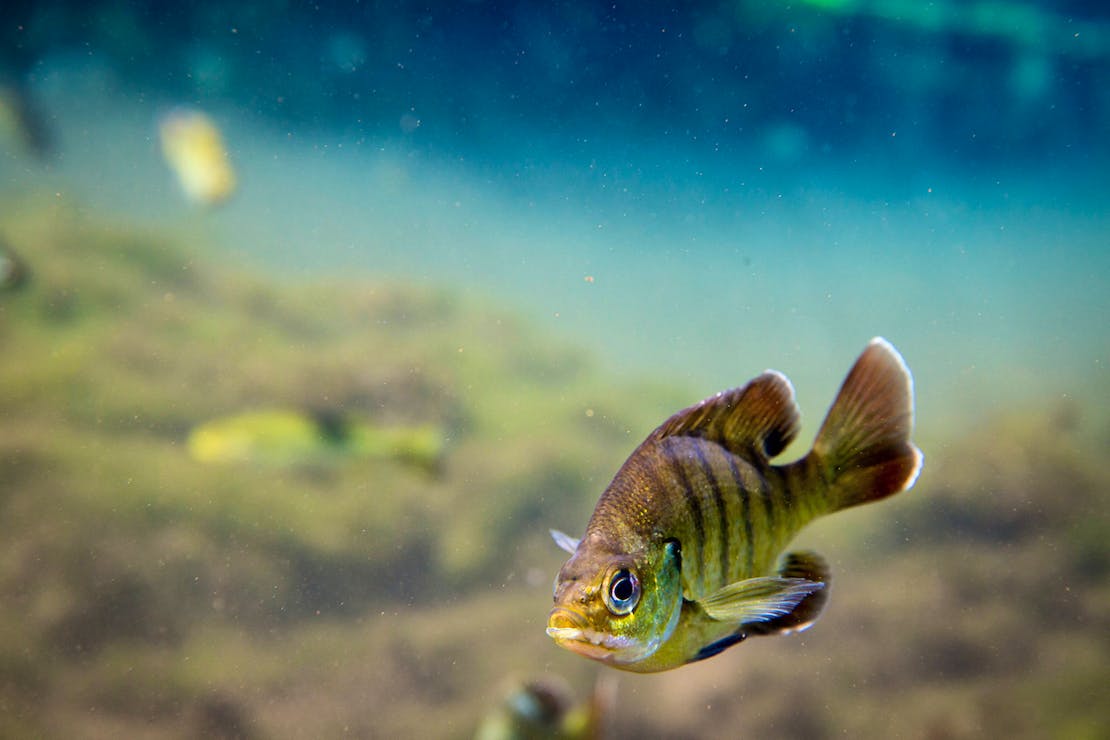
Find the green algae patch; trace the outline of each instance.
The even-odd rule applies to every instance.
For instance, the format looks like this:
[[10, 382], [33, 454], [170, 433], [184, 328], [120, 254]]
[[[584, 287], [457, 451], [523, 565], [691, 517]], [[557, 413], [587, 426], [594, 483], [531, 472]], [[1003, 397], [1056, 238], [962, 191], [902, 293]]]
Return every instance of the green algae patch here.
[[[450, 597], [520, 570], [514, 562], [519, 552], [546, 553], [546, 527], [584, 518], [593, 497], [585, 478], [601, 478], [624, 444], [607, 425], [633, 426], [637, 413], [583, 434], [582, 412], [594, 397], [614, 398], [585, 354], [542, 338], [516, 316], [428, 287], [365, 281], [302, 285], [264, 278], [164, 235], [95, 220], [43, 197], [3, 205], [3, 239], [25, 268], [21, 289], [0, 294], [0, 700], [19, 709], [0, 723], [0, 732], [70, 734], [89, 705], [112, 731], [153, 722], [187, 734], [206, 722], [206, 702], [235, 707], [274, 683], [296, 685], [302, 628], [330, 618], [350, 645], [365, 615]], [[234, 658], [251, 666], [225, 683]], [[260, 641], [273, 659], [263, 663], [250, 646]], [[628, 389], [620, 406], [635, 409], [635, 389]], [[249, 439], [234, 452], [236, 433]]]

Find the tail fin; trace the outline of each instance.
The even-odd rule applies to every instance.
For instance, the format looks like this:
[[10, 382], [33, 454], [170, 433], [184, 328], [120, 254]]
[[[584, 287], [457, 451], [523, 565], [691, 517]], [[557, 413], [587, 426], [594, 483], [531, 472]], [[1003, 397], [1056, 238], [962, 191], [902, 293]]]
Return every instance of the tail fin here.
[[878, 337], [872, 340], [851, 369], [818, 434], [809, 462], [818, 466], [830, 485], [829, 493], [831, 508], [837, 510], [881, 499], [912, 487], [922, 467], [923, 455], [910, 440], [913, 423], [913, 382], [909, 370], [895, 348], [884, 339]]

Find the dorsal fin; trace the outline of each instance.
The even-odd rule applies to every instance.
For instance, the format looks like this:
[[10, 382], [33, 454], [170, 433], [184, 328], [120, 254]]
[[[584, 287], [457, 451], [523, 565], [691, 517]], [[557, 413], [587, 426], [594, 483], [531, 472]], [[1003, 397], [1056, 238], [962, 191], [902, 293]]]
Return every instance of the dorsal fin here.
[[686, 436], [703, 438], [717, 443], [735, 454], [750, 458], [754, 455], [764, 460], [777, 456], [795, 437], [801, 423], [792, 385], [784, 375], [776, 371], [768, 370], [742, 387], [719, 393], [670, 417], [651, 435], [657, 439], [672, 436]]

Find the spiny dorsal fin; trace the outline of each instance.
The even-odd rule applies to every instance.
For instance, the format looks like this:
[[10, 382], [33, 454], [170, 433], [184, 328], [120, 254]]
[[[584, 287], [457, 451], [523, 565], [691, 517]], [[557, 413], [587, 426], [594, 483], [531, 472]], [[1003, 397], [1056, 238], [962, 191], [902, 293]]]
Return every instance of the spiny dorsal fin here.
[[750, 458], [754, 455], [766, 460], [780, 454], [797, 434], [800, 423], [799, 413], [790, 381], [778, 371], [768, 370], [742, 387], [719, 393], [672, 416], [653, 433], [653, 437], [686, 436], [703, 438], [717, 443], [735, 454]]
[[826, 479], [831, 482], [832, 502], [835, 508], [842, 508], [880, 499], [911, 487], [921, 469], [923, 455], [910, 440], [913, 424], [913, 380], [901, 356], [889, 342], [879, 337], [872, 340], [851, 369], [818, 434], [811, 455], [824, 469]]

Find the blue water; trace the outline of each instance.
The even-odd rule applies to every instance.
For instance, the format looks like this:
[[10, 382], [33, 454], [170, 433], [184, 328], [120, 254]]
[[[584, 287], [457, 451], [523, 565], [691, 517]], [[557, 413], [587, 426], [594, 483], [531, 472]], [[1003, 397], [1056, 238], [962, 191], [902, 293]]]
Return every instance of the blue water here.
[[807, 419], [816, 422], [848, 363], [872, 335], [885, 335], [903, 351], [917, 378], [920, 433], [928, 440], [1024, 401], [1039, 407], [1069, 397], [1104, 417], [1110, 385], [1105, 317], [1110, 313], [1110, 187], [1105, 148], [1022, 161], [995, 160], [965, 164], [889, 135], [849, 158], [809, 145], [788, 154], [758, 144], [721, 155], [686, 134], [667, 147], [657, 139], [606, 141], [606, 127], [593, 124], [572, 147], [549, 135], [546, 150], [529, 160], [468, 158], [463, 147], [447, 155], [401, 134], [375, 137], [284, 123], [240, 105], [217, 104], [210, 109], [224, 130], [242, 185], [237, 197], [221, 210], [207, 211], [185, 203], [158, 153], [156, 116], [179, 101], [170, 97], [137, 97], [112, 75], [63, 60], [40, 77], [39, 92], [56, 128], [60, 155], [46, 166], [20, 160], [3, 174], [16, 188], [32, 184], [80, 206], [179, 231], [234, 260], [305, 279], [340, 275], [393, 276], [440, 285], [518, 310], [555, 335], [590, 348], [611, 376], [671, 380], [696, 397], [740, 383], [769, 366], [793, 378]]

